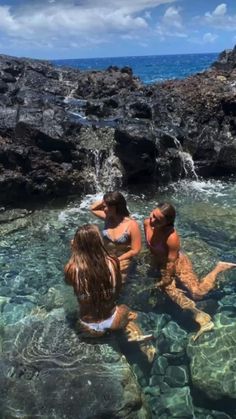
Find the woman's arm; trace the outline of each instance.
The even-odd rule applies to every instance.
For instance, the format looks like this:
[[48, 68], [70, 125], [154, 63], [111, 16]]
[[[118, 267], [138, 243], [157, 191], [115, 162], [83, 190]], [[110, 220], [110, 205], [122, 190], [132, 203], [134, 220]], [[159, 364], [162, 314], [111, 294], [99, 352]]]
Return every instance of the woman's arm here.
[[106, 215], [103, 209], [104, 207], [104, 201], [102, 200], [101, 200], [94, 202], [90, 207], [90, 211], [97, 217], [101, 219], [105, 219], [106, 217]]
[[152, 235], [153, 233], [152, 229], [151, 231], [150, 223], [150, 219], [148, 218], [147, 217], [144, 221], [143, 226], [144, 226], [144, 230], [145, 238], [147, 243], [150, 242], [150, 237], [148, 240], [148, 236], [151, 235], [147, 233], [149, 232], [150, 234], [150, 231]]
[[125, 261], [123, 260], [131, 259], [131, 258], [139, 253], [141, 249], [141, 233], [140, 228], [138, 224], [135, 220], [131, 220], [130, 225], [130, 235], [131, 239], [130, 250], [129, 250], [123, 254], [118, 258], [120, 262]]
[[157, 284], [158, 287], [165, 287], [171, 284], [171, 283], [175, 277], [176, 269], [176, 262], [179, 256], [180, 244], [179, 235], [175, 232], [169, 236], [169, 237], [167, 241], [168, 251], [168, 258], [165, 267], [161, 269], [161, 280]]

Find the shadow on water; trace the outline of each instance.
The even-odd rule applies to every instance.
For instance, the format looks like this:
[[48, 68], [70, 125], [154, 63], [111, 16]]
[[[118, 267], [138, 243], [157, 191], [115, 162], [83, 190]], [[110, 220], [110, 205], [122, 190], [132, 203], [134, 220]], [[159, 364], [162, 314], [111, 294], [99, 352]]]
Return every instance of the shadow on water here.
[[[201, 408], [206, 408], [212, 411], [217, 411], [222, 412], [222, 419], [223, 419], [226, 411], [228, 415], [232, 415], [232, 419], [236, 418], [236, 402], [228, 397], [221, 398], [220, 400], [214, 400], [206, 397], [205, 393], [196, 388], [191, 386], [191, 395], [193, 399], [194, 405]], [[221, 418], [220, 414], [217, 418]]]

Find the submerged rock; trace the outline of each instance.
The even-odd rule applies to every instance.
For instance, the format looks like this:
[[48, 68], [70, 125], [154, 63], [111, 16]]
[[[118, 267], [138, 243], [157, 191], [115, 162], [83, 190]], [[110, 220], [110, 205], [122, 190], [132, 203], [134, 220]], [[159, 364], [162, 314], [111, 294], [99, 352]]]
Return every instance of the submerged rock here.
[[3, 390], [0, 395], [1, 409], [1, 416], [15, 418], [20, 416], [33, 417], [79, 418], [83, 419], [95, 417], [110, 417], [134, 419], [142, 419], [150, 417], [143, 401], [140, 389], [130, 367], [123, 356], [119, 352], [116, 342], [113, 337], [97, 341], [84, 342], [65, 321], [63, 310], [53, 310], [52, 315], [40, 314], [26, 318], [14, 326], [6, 326], [2, 340], [2, 350], [0, 360], [0, 386]]
[[236, 381], [235, 370], [236, 348], [236, 330], [235, 326], [232, 322], [232, 318], [228, 317], [223, 313], [219, 313], [215, 317], [214, 321], [215, 325], [215, 329], [210, 333], [203, 335], [197, 342], [193, 343], [189, 342], [187, 349], [187, 353], [191, 360], [190, 366], [191, 378], [193, 385], [204, 392], [210, 399], [222, 399], [227, 396], [230, 399], [236, 399]]

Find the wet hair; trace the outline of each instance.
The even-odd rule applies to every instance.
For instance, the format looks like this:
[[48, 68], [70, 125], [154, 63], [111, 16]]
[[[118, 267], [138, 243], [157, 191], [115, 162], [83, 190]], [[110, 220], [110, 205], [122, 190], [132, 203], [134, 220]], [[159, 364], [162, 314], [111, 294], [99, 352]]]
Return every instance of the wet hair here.
[[169, 203], [161, 203], [157, 205], [157, 207], [165, 217], [166, 221], [167, 221], [167, 225], [172, 226], [174, 226], [175, 219], [176, 215], [176, 211], [174, 207], [174, 206]]
[[113, 191], [115, 192], [109, 192], [104, 195], [103, 198], [107, 206], [114, 206], [118, 215], [123, 216], [125, 217], [130, 215], [130, 214], [127, 208], [127, 204], [125, 199], [123, 195], [119, 192], [117, 191]]
[[74, 238], [72, 246], [72, 254], [70, 259], [65, 268], [65, 278], [66, 282], [73, 286], [75, 294], [78, 296], [83, 295], [91, 300], [91, 309], [97, 317], [103, 318], [104, 308], [104, 301], [110, 300], [114, 293], [112, 276], [107, 263], [107, 257], [111, 262], [114, 268], [115, 282], [118, 286], [121, 282], [121, 277], [118, 262], [117, 260], [109, 255], [104, 246], [103, 241], [97, 226], [92, 224], [86, 224], [77, 229]]

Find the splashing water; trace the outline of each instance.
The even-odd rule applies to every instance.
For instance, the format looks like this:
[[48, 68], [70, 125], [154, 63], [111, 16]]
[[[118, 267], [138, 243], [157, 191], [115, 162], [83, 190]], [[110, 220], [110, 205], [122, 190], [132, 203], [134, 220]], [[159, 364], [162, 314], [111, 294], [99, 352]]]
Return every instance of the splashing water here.
[[193, 179], [198, 179], [198, 177], [195, 171], [194, 162], [191, 155], [188, 152], [180, 151], [180, 155], [182, 159], [184, 172], [186, 178], [187, 177]]

